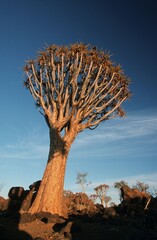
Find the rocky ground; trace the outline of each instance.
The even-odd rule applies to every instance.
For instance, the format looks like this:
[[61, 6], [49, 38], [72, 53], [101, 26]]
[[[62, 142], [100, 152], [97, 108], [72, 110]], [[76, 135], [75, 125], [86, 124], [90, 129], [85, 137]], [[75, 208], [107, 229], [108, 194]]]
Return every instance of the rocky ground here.
[[57, 215], [52, 215], [49, 213], [39, 213], [35, 215], [31, 215], [27, 213], [20, 214], [14, 213], [5, 212], [1, 212], [0, 219], [0, 239], [3, 240], [42, 240], [46, 240], [50, 239], [59, 240], [65, 239], [70, 240], [124, 240], [153, 240], [157, 239], [157, 220], [156, 215], [151, 215], [151, 213], [147, 212], [142, 216], [130, 216], [122, 215], [112, 216], [113, 208], [109, 208], [104, 214], [100, 213], [93, 215], [83, 214], [80, 212], [79, 214], [71, 216], [67, 219], [62, 218]]
[[74, 194], [70, 192], [66, 193], [64, 200], [64, 206], [67, 206], [68, 213], [66, 219], [55, 214], [40, 212], [36, 214], [29, 214], [28, 210], [32, 201], [34, 192], [34, 187], [27, 191], [20, 187], [14, 187], [8, 193], [9, 198], [7, 199], [0, 197], [0, 240], [46, 240], [50, 239], [57, 240], [130, 240], [157, 240], [157, 198], [154, 198], [148, 194], [126, 187], [122, 188], [122, 203], [117, 206], [106, 208], [99, 204], [94, 204], [85, 194], [81, 193]]

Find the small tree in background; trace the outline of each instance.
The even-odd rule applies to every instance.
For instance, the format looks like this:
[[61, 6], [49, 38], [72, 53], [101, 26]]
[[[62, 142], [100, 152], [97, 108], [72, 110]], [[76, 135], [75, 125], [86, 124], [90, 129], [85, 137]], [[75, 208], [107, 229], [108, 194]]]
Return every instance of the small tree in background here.
[[79, 133], [86, 129], [94, 129], [102, 122], [114, 118], [118, 116], [122, 117], [125, 113], [121, 107], [122, 103], [130, 97], [130, 92], [128, 88], [130, 82], [119, 65], [115, 65], [111, 60], [109, 54], [99, 50], [95, 47], [83, 44], [75, 44], [68, 46], [59, 46], [55, 45], [49, 46], [43, 51], [39, 53], [36, 60], [28, 60], [24, 68], [26, 74], [26, 78], [23, 85], [29, 90], [40, 112], [44, 117], [49, 128], [50, 146], [47, 164], [37, 195], [29, 211], [31, 213], [42, 211], [56, 213], [62, 215], [62, 208], [64, 180], [67, 158], [72, 144]]
[[148, 184], [146, 184], [143, 182], [138, 181], [135, 183], [137, 184], [132, 187], [140, 191], [141, 192], [147, 192], [148, 194], [148, 189], [150, 188]]
[[118, 182], [116, 182], [115, 181], [114, 186], [117, 190], [118, 188], [120, 199], [120, 203], [122, 200], [122, 198], [120, 189], [125, 186], [128, 186], [128, 183], [126, 181], [122, 180]]
[[109, 200], [110, 202], [112, 198], [109, 196], [105, 196], [104, 199], [106, 209], [108, 206]]
[[79, 184], [81, 186], [83, 194], [84, 192], [85, 194], [85, 186], [87, 186], [92, 183], [90, 182], [87, 183], [87, 174], [89, 173], [85, 172], [78, 172], [77, 175], [76, 180], [76, 184]]
[[111, 202], [110, 205], [110, 207], [115, 207], [117, 205], [113, 202]]
[[93, 189], [96, 191], [96, 194], [100, 200], [101, 203], [104, 207], [105, 202], [105, 198], [107, 190], [109, 189], [109, 185], [105, 184], [101, 184], [103, 185], [100, 185], [97, 187]]
[[3, 183], [1, 183], [0, 186], [0, 192], [1, 192], [5, 184]]
[[81, 186], [83, 194], [84, 192], [85, 194], [85, 185], [87, 181], [86, 176], [87, 178], [87, 172], [83, 173], [85, 172], [78, 172], [77, 175], [76, 180], [76, 184], [79, 184]]
[[119, 189], [124, 186], [128, 186], [128, 183], [126, 181], [122, 180], [118, 182], [116, 182], [114, 183], [114, 187], [118, 189]]
[[91, 194], [89, 198], [94, 202], [92, 203], [95, 203], [98, 197], [96, 194]]

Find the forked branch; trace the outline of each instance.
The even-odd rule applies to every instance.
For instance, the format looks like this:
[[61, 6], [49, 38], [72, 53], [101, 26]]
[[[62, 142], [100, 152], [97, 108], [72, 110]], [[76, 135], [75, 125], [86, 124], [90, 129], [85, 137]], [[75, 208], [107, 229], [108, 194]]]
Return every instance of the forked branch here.
[[25, 85], [29, 90], [46, 119], [50, 128], [56, 128], [59, 133], [65, 130], [65, 136], [75, 125], [75, 134], [76, 134], [86, 128], [93, 128], [103, 121], [118, 116], [122, 116], [124, 112], [120, 107], [125, 100], [130, 97], [130, 92], [128, 88], [130, 82], [124, 74], [120, 66], [115, 66], [111, 61], [109, 55], [88, 45], [80, 44], [75, 44], [70, 46], [57, 46], [53, 45], [45, 49], [45, 51], [40, 53], [38, 59], [33, 61], [28, 61], [25, 67], [26, 77]]

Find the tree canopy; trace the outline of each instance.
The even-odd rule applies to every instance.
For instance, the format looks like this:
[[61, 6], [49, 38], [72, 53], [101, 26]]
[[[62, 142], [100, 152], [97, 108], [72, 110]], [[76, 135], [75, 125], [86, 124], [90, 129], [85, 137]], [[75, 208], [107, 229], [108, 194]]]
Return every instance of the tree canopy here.
[[130, 81], [124, 74], [120, 66], [114, 65], [110, 58], [110, 54], [97, 50], [97, 48], [89, 45], [79, 44], [75, 44], [68, 46], [60, 46], [54, 45], [48, 46], [44, 51], [40, 51], [36, 60], [28, 60], [24, 68], [26, 75], [26, 79], [24, 83], [26, 87], [31, 93], [37, 105], [40, 109], [40, 112], [44, 115], [49, 127], [55, 128], [60, 132], [64, 130], [65, 135], [71, 126], [75, 123], [77, 133], [86, 128], [94, 129], [100, 122], [119, 116], [123, 116], [124, 112], [120, 106], [126, 99], [130, 97], [130, 93], [128, 86]]

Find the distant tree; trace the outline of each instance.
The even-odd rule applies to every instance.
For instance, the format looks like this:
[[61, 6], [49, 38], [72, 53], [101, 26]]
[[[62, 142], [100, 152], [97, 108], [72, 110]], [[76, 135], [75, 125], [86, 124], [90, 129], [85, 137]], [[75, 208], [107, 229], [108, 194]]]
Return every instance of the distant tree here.
[[116, 205], [114, 202], [110, 202], [110, 207], [115, 207]]
[[118, 189], [119, 189], [124, 186], [128, 186], [128, 183], [123, 180], [122, 180], [118, 182], [116, 182], [114, 183], [114, 187]]
[[26, 78], [23, 85], [29, 90], [40, 112], [44, 117], [49, 129], [50, 143], [50, 147], [47, 165], [36, 197], [29, 211], [31, 213], [42, 211], [56, 213], [62, 215], [62, 209], [64, 179], [67, 159], [71, 146], [77, 135], [85, 129], [94, 129], [102, 122], [120, 116], [121, 118], [125, 114], [121, 107], [122, 103], [130, 97], [130, 92], [128, 88], [130, 82], [119, 65], [115, 65], [111, 60], [109, 54], [99, 50], [95, 47], [89, 45], [79, 44], [75, 44], [68, 46], [59, 46], [55, 45], [49, 46], [43, 51], [39, 52], [38, 57], [34, 60], [28, 60], [24, 68], [26, 74]]
[[91, 194], [89, 198], [94, 202], [92, 203], [95, 203], [98, 197], [96, 194]]
[[104, 199], [106, 209], [108, 206], [109, 200], [110, 202], [112, 198], [109, 196], [105, 196]]
[[122, 201], [121, 190], [120, 189], [125, 186], [128, 186], [128, 183], [126, 181], [122, 180], [118, 182], [116, 182], [115, 181], [114, 186], [117, 190], [118, 189], [119, 192], [120, 202]]
[[135, 185], [132, 187], [142, 192], [148, 192], [149, 187], [150, 188], [148, 184], [146, 184], [143, 182], [137, 181]]
[[103, 185], [100, 185], [97, 187], [93, 189], [96, 191], [96, 194], [100, 200], [102, 205], [104, 206], [105, 202], [106, 193], [109, 188], [109, 185], [105, 184], [101, 184]]
[[1, 183], [0, 186], [0, 192], [1, 192], [5, 184], [3, 183]]
[[83, 194], [84, 192], [85, 194], [85, 186], [89, 186], [87, 185], [91, 184], [91, 182], [87, 182], [87, 174], [89, 173], [85, 172], [78, 172], [77, 175], [76, 180], [76, 184], [79, 184], [81, 186]]

